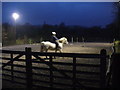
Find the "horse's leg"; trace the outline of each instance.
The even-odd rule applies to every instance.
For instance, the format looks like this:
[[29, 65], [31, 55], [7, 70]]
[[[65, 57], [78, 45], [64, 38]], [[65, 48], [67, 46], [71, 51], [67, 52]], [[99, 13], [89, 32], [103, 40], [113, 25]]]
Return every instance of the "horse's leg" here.
[[[59, 51], [61, 54], [63, 52], [61, 48]], [[63, 58], [64, 60], [64, 57]]]
[[[57, 49], [55, 49], [55, 53], [57, 53]], [[56, 59], [55, 55], [54, 58], [55, 59]]]
[[57, 53], [57, 49], [55, 49], [55, 53]]
[[[46, 54], [48, 51], [48, 49], [46, 49]], [[47, 60], [47, 55], [46, 58]]]
[[61, 48], [59, 51], [61, 54], [63, 52]]

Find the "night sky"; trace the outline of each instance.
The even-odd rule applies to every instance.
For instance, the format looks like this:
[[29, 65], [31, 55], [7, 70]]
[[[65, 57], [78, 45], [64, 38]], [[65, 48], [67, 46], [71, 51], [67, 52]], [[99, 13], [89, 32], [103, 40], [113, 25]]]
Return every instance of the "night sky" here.
[[2, 5], [2, 20], [4, 24], [6, 22], [12, 24], [14, 23], [14, 21], [12, 17], [12, 13], [16, 12], [20, 14], [20, 18], [16, 21], [18, 25], [19, 24], [23, 24], [28, 23], [35, 25], [42, 25], [45, 21], [47, 24], [54, 25], [58, 25], [62, 22], [64, 22], [66, 26], [67, 25], [78, 25], [88, 27], [96, 26], [100, 26], [104, 27], [108, 24], [109, 24], [113, 21], [115, 17], [114, 12], [114, 7], [112, 2], [3, 2]]

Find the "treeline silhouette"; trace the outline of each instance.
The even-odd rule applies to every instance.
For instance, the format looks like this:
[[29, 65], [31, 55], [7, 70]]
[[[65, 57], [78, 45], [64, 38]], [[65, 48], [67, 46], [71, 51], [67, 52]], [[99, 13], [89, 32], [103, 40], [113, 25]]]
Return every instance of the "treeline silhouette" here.
[[114, 31], [116, 27], [117, 26], [113, 23], [108, 25], [104, 28], [103, 28], [99, 26], [90, 27], [88, 28], [89, 27], [77, 26], [78, 25], [74, 26], [68, 26], [63, 23], [62, 23], [58, 25], [50, 25], [45, 23], [42, 25], [34, 25], [27, 23], [23, 25], [16, 25], [16, 27], [12, 25], [7, 23], [3, 23], [2, 26], [2, 38], [3, 46], [7, 45], [22, 44], [35, 43], [39, 43], [44, 40], [44, 41], [46, 40], [50, 40], [51, 36], [51, 32], [54, 31], [58, 34], [57, 35], [58, 38], [65, 37], [67, 38], [70, 43], [71, 41], [72, 37], [74, 42], [78, 41], [76, 42], [81, 42], [83, 38], [87, 42], [112, 42], [115, 36]]

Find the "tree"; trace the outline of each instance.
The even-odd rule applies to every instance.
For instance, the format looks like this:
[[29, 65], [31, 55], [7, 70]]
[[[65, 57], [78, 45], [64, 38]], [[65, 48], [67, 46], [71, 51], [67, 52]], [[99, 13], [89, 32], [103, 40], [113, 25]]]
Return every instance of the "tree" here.
[[2, 36], [3, 46], [6, 45], [16, 44], [15, 43], [15, 38], [16, 34], [15, 36], [15, 31], [13, 27], [12, 25], [11, 27], [11, 25], [7, 23], [3, 23], [2, 26]]

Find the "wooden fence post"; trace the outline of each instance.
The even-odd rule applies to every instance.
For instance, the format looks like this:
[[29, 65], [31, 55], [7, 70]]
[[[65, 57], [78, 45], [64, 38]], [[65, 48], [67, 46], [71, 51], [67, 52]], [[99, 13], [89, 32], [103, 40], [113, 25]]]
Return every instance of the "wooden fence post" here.
[[102, 49], [100, 52], [101, 57], [102, 56], [100, 60], [100, 86], [101, 88], [105, 88], [106, 80], [106, 54], [107, 54], [105, 49]]
[[25, 48], [26, 56], [25, 54], [26, 58], [26, 80], [27, 88], [30, 89], [32, 88], [32, 82], [33, 84], [32, 80], [33, 82], [32, 75], [32, 59], [31, 52], [31, 48], [26, 48], [28, 47]]
[[50, 56], [50, 86], [52, 90], [53, 86], [53, 73], [52, 64], [53, 66], [52, 61], [52, 56]]
[[13, 62], [13, 53], [10, 54], [11, 58], [11, 62], [12, 60], [11, 65], [11, 77], [12, 83], [14, 79], [14, 75], [13, 71], [14, 67]]
[[72, 36], [71, 39], [71, 43], [75, 42], [74, 41]]
[[73, 57], [73, 90], [76, 90], [76, 57]]
[[76, 40], [77, 44], [79, 42], [79, 38], [77, 36]]
[[112, 87], [115, 88], [120, 88], [120, 54], [114, 54], [113, 57], [112, 70]]

